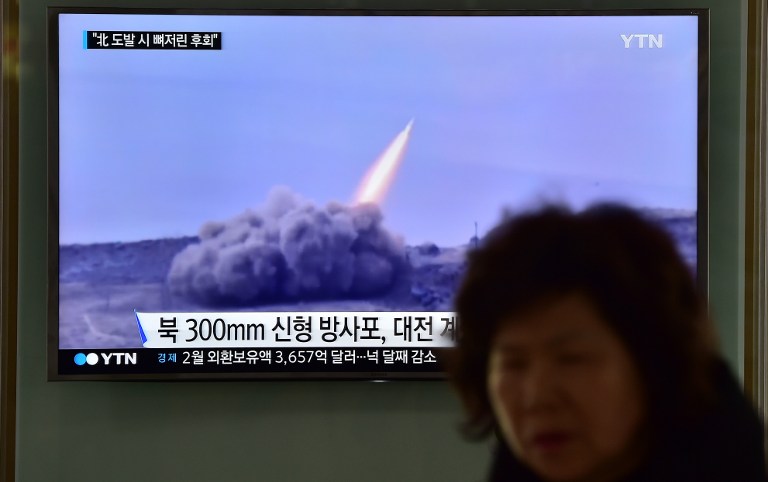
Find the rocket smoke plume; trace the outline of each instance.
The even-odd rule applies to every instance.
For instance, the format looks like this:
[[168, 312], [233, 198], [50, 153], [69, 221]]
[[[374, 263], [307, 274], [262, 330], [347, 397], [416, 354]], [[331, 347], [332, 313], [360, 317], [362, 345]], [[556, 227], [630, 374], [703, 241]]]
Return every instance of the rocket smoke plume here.
[[168, 275], [168, 283], [173, 293], [207, 305], [254, 304], [278, 301], [361, 297], [384, 293], [392, 286], [404, 262], [405, 250], [402, 240], [387, 231], [382, 225], [382, 213], [376, 204], [345, 205], [330, 203], [322, 209], [284, 188], [276, 188], [269, 194], [266, 204], [259, 210], [248, 210], [228, 222], [209, 222], [202, 226], [199, 234], [200, 242], [189, 246], [175, 256]]

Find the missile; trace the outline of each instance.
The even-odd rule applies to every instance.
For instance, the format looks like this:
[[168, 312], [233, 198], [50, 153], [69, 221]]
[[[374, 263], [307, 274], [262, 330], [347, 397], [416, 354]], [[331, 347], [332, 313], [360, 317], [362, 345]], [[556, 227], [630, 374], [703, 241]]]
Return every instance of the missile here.
[[407, 124], [405, 128], [398, 134], [384, 151], [376, 160], [364, 177], [359, 187], [355, 199], [355, 204], [366, 202], [371, 202], [378, 203], [383, 200], [403, 159], [414, 121], [413, 117]]

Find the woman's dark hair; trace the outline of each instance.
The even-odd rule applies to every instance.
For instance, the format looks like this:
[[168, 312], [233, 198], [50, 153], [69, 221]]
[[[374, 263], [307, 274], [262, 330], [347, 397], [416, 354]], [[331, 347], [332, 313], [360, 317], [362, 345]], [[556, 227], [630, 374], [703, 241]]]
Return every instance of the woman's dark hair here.
[[616, 204], [597, 204], [577, 214], [562, 206], [548, 206], [508, 218], [487, 235], [469, 255], [467, 271], [456, 296], [455, 306], [459, 323], [456, 348], [444, 359], [448, 374], [463, 400], [467, 417], [465, 431], [467, 436], [480, 438], [496, 428], [486, 386], [489, 354], [494, 336], [502, 323], [553, 298], [573, 293], [584, 294], [623, 342], [634, 360], [645, 385], [650, 427], [662, 427], [679, 422], [710, 400], [709, 371], [716, 354], [715, 341], [707, 313], [705, 299], [696, 286], [692, 270], [680, 256], [673, 241], [659, 222], [644, 214]]

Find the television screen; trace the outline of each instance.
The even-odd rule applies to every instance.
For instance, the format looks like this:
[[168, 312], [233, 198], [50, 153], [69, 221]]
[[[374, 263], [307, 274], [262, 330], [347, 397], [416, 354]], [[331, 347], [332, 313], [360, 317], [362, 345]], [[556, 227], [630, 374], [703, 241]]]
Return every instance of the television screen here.
[[618, 201], [641, 209], [668, 227], [693, 270], [700, 264], [703, 192], [697, 188], [706, 175], [706, 11], [362, 11], [358, 10], [204, 11], [50, 9], [49, 94], [50, 192], [49, 375], [50, 379], [257, 378], [442, 378], [439, 353], [451, 348], [458, 323], [451, 304], [465, 265], [465, 256], [501, 218], [504, 209], [519, 210], [543, 201], [564, 202], [578, 209], [597, 201]]

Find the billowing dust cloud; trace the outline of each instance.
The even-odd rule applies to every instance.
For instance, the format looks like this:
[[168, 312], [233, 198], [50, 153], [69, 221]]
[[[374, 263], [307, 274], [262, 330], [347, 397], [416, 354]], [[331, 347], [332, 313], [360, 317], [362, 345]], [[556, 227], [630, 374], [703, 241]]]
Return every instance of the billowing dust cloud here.
[[173, 293], [206, 305], [253, 304], [295, 300], [355, 298], [385, 293], [394, 283], [404, 264], [405, 250], [403, 241], [383, 228], [381, 211], [377, 205], [367, 203], [350, 206], [334, 203], [319, 208], [283, 187], [273, 189], [262, 209], [246, 211], [228, 222], [208, 222], [199, 232], [200, 242], [189, 246], [175, 256], [167, 280]]

